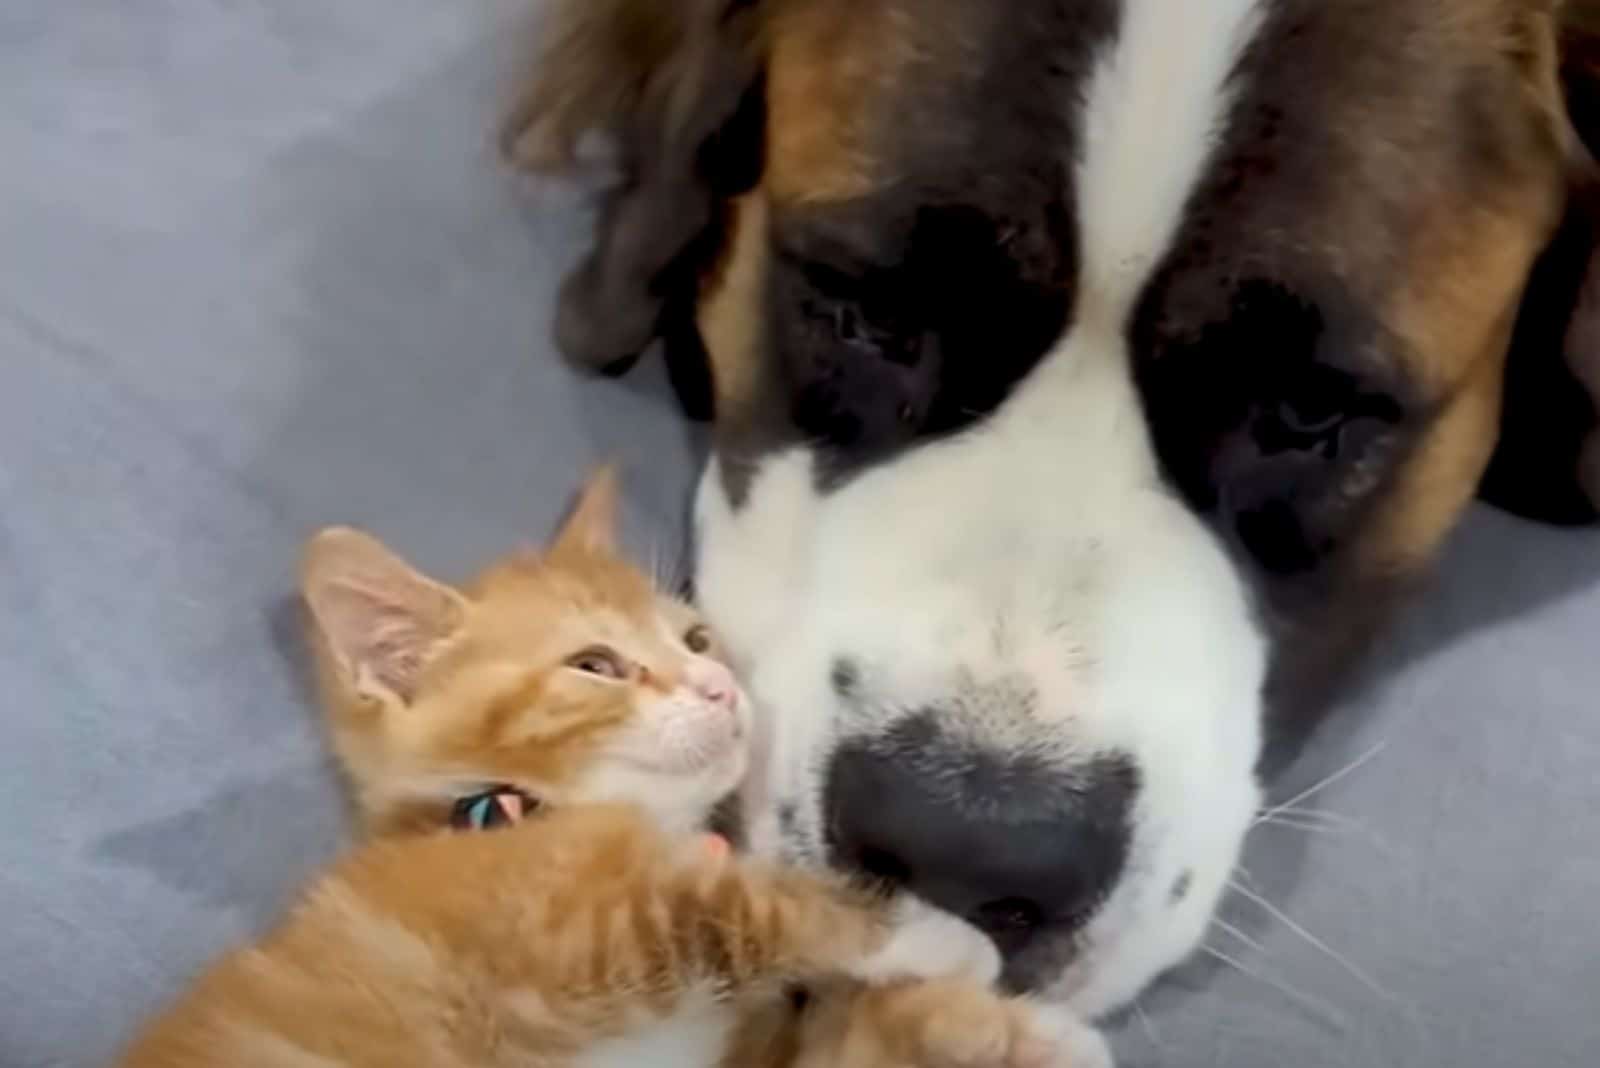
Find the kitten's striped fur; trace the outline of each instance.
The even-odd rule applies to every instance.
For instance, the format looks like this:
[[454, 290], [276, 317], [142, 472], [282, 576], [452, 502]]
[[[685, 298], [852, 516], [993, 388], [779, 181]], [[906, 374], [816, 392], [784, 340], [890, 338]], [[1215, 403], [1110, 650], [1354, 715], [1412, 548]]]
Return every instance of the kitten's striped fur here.
[[[369, 537], [345, 529], [322, 533], [309, 546], [304, 579], [332, 736], [372, 840], [319, 878], [274, 932], [217, 962], [127, 1053], [123, 1068], [620, 1068], [957, 1066], [1027, 1068], [1055, 1063], [1058, 1051], [1033, 1008], [986, 992], [997, 963], [986, 940], [957, 921], [885, 904], [828, 879], [709, 852], [694, 832], [744, 771], [744, 702], [687, 605], [666, 598], [612, 549], [613, 480], [605, 474], [591, 482], [551, 548], [498, 563], [463, 593], [420, 575]], [[441, 832], [451, 800], [489, 783], [514, 785], [542, 803], [520, 826], [488, 832]], [[803, 1012], [786, 993], [797, 982], [817, 991]]]

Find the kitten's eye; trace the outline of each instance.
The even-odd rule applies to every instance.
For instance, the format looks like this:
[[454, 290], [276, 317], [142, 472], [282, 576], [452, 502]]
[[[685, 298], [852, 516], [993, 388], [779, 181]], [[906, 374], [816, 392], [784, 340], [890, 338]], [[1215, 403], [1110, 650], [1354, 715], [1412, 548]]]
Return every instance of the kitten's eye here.
[[702, 624], [698, 624], [691, 627], [685, 634], [683, 639], [686, 646], [692, 653], [701, 654], [708, 652], [713, 645], [709, 628]]
[[605, 678], [621, 680], [626, 677], [627, 672], [621, 657], [612, 650], [602, 647], [593, 647], [569, 657], [566, 662], [567, 666], [584, 673]]

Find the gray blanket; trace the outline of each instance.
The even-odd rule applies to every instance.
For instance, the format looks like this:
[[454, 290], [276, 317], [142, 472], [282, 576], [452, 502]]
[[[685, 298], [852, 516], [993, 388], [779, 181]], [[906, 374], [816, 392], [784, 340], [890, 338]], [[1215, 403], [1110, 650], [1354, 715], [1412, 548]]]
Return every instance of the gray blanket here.
[[[555, 363], [547, 342], [552, 287], [586, 233], [580, 200], [522, 190], [494, 165], [487, 137], [518, 42], [531, 33], [527, 0], [18, 0], [0, 7], [0, 790], [8, 817], [0, 839], [0, 1066], [96, 1065], [208, 957], [256, 930], [341, 840], [339, 808], [306, 695], [290, 594], [298, 543], [324, 522], [367, 524], [422, 563], [449, 575], [548, 528], [585, 463], [604, 454], [623, 458], [635, 547], [676, 546], [698, 449], [653, 370], [617, 384], [577, 381]], [[1347, 713], [1277, 791], [1285, 800], [1346, 767], [1348, 772], [1259, 828], [1208, 956], [1153, 992], [1114, 1027], [1125, 1064], [1195, 1067], [1593, 1065], [1600, 1043], [1600, 537], [1532, 528], [1488, 513], [1474, 516], [1444, 563], [1437, 588], [1390, 637]]]

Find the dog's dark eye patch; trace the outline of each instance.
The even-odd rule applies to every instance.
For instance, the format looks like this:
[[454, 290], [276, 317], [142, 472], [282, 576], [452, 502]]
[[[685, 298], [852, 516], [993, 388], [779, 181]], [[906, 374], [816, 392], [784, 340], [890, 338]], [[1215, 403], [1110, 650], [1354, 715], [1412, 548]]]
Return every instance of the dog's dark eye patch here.
[[1059, 205], [1019, 205], [1001, 211], [899, 191], [892, 196], [789, 213], [775, 221], [771, 237], [775, 256], [769, 279], [778, 385], [796, 433], [819, 451], [819, 476], [825, 487], [922, 439], [958, 431], [993, 411], [1064, 330], [1070, 299], [1070, 222]]
[[1232, 284], [1225, 297], [1200, 308], [1186, 306], [1192, 295], [1155, 287], [1132, 330], [1136, 367], [1157, 451], [1171, 479], [1196, 508], [1217, 522], [1226, 538], [1269, 574], [1290, 576], [1313, 571], [1335, 552], [1389, 469], [1402, 437], [1407, 410], [1385, 378], [1382, 341], [1362, 316], [1335, 303], [1336, 317], [1322, 304], [1278, 281], [1257, 278]]

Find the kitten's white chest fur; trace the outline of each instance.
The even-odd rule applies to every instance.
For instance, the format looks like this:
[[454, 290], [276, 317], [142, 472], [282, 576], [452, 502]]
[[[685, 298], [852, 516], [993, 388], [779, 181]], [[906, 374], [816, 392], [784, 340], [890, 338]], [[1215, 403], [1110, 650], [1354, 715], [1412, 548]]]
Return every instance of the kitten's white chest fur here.
[[575, 1068], [638, 1068], [644, 1064], [654, 1068], [706, 1068], [722, 1063], [736, 1020], [735, 1008], [724, 1001], [718, 1001], [710, 991], [695, 991], [686, 995], [667, 1017], [630, 1029], [626, 1035], [598, 1042], [576, 1059]]

